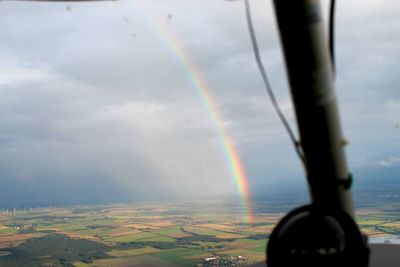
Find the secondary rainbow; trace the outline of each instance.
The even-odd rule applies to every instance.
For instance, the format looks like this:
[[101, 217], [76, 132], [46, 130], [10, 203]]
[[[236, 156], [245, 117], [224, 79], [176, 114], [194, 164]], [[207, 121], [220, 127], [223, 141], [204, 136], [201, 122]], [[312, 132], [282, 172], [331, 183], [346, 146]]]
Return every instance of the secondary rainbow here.
[[[169, 24], [171, 18], [168, 14], [168, 21], [163, 23], [159, 21], [153, 16], [150, 25], [162, 38], [168, 48], [174, 56], [178, 63], [182, 64], [187, 71], [190, 79], [208, 113], [216, 131], [222, 142], [222, 148], [224, 152], [231, 176], [236, 187], [238, 193], [243, 200], [245, 216], [248, 222], [254, 222], [254, 218], [248, 181], [243, 164], [232, 140], [223, 124], [223, 119], [210, 86], [202, 73], [191, 58], [175, 34], [170, 29], [167, 24]], [[151, 15], [146, 12], [147, 20]], [[140, 11], [144, 11], [142, 7]]]

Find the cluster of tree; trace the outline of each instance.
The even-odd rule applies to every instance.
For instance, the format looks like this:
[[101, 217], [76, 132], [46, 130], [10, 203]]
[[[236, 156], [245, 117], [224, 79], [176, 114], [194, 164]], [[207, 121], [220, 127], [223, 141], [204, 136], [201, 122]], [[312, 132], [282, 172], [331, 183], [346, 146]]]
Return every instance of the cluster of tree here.
[[247, 237], [248, 239], [261, 240], [267, 240], [265, 239], [269, 238], [270, 235], [268, 234], [259, 234], [255, 235], [252, 235]]
[[7, 249], [12, 253], [9, 255], [0, 257], [0, 266], [4, 267], [13, 266], [25, 267], [26, 266], [73, 266], [72, 262], [82, 261], [90, 264], [93, 260], [98, 259], [111, 258], [106, 252], [111, 251], [112, 247], [96, 242], [90, 240], [80, 239], [72, 239], [64, 235], [51, 233], [43, 237], [30, 239], [25, 243], [15, 248]]
[[[146, 241], [141, 241], [127, 242], [118, 244], [115, 248], [118, 249], [123, 249], [134, 248], [134, 249], [147, 247], [151, 247], [159, 249], [166, 249], [183, 248], [188, 246], [201, 248], [201, 245], [195, 242], [221, 242], [221, 239], [217, 238], [214, 236], [203, 235], [195, 234], [191, 233], [191, 236], [184, 237], [180, 238], [176, 238], [176, 242], [168, 242]], [[228, 240], [224, 240], [224, 242], [230, 242], [234, 239], [230, 239]], [[222, 244], [214, 248], [223, 248]]]

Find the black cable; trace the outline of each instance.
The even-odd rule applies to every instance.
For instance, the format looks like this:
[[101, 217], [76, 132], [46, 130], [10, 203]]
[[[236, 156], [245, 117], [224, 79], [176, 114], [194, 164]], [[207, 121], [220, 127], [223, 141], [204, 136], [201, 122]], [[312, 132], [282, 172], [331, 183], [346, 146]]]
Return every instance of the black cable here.
[[330, 8], [329, 27], [329, 47], [332, 65], [333, 74], [335, 75], [336, 71], [335, 54], [335, 49], [334, 45], [335, 41], [335, 28], [334, 30], [335, 22], [335, 0], [331, 0]]
[[251, 12], [250, 5], [248, 0], [244, 0], [247, 23], [249, 32], [251, 39], [252, 46], [255, 58], [257, 64], [263, 80], [266, 90], [274, 108], [282, 123], [286, 131], [294, 146], [296, 152], [303, 164], [305, 169], [307, 169], [304, 155], [301, 147], [299, 143], [296, 139], [295, 135], [283, 113], [280, 108], [274, 94], [267, 75], [265, 69], [261, 60], [258, 46], [253, 24]]

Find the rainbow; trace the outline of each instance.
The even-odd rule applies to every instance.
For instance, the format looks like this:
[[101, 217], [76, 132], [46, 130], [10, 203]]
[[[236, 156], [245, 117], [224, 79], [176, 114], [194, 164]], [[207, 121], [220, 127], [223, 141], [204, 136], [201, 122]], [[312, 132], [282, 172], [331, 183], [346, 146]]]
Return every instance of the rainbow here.
[[[167, 23], [159, 21], [156, 18], [152, 17], [151, 21], [156, 23], [150, 23], [150, 25], [154, 30], [156, 32], [161, 35], [162, 39], [170, 50], [172, 55], [174, 55], [176, 60], [188, 71], [189, 77], [194, 87], [209, 115], [210, 119], [213, 124], [216, 131], [222, 142], [222, 146], [229, 170], [237, 191], [243, 201], [245, 217], [246, 221], [250, 223], [254, 222], [254, 218], [252, 204], [250, 197], [250, 193], [248, 181], [243, 164], [240, 158], [237, 150], [223, 123], [223, 119], [210, 86], [202, 73], [191, 58], [175, 34], [170, 29], [167, 24], [169, 24], [170, 16], [168, 19]], [[151, 17], [147, 12], [146, 16]], [[144, 11], [142, 7], [140, 11]], [[141, 1], [142, 3], [146, 1]]]

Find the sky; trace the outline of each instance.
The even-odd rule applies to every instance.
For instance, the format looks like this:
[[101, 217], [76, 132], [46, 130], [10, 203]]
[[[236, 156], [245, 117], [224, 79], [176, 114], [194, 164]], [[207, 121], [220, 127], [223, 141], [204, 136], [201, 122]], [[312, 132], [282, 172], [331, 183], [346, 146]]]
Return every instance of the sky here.
[[[202, 75], [207, 82], [221, 116], [217, 124], [224, 128], [234, 144], [246, 171], [251, 196], [282, 192], [292, 187], [299, 188], [307, 194], [303, 170], [287, 136], [270, 103], [255, 64], [244, 14], [243, 1], [203, 0], [136, 0], [81, 3], [40, 3], [0, 1], [0, 181], [1, 185], [0, 204], [19, 205], [33, 203], [47, 203], [51, 204], [170, 199], [190, 199], [238, 195], [215, 123], [192, 80], [193, 73], [174, 51], [174, 45], [182, 48], [195, 67], [195, 73]], [[366, 180], [398, 177], [400, 172], [400, 16], [400, 2], [391, 0], [355, 0], [337, 2], [336, 33], [337, 74], [336, 87], [345, 137], [350, 142], [346, 150], [349, 167], [356, 178], [356, 186]], [[251, 0], [255, 26], [263, 61], [282, 110], [297, 133], [275, 18], [271, 1]], [[321, 3], [326, 16], [328, 0]]]

